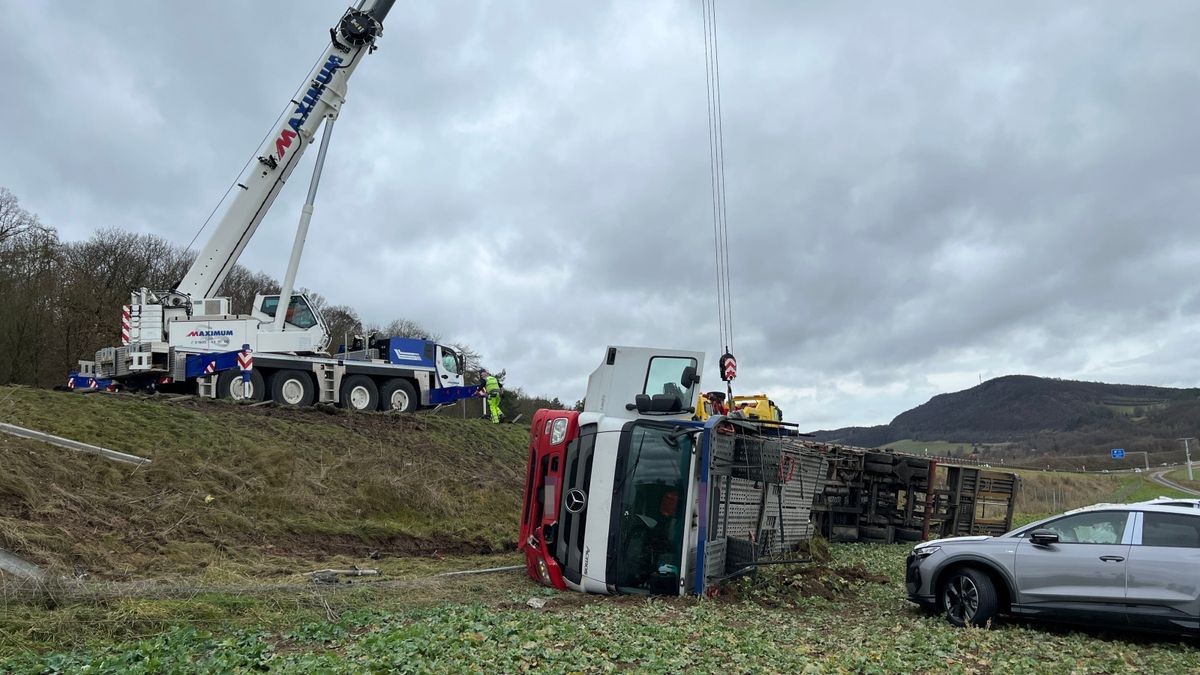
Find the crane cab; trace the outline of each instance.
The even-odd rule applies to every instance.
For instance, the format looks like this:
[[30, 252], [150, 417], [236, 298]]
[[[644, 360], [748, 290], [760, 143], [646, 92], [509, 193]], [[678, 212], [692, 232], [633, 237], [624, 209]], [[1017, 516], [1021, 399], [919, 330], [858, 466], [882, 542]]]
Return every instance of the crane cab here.
[[251, 315], [260, 322], [258, 327], [259, 339], [259, 350], [269, 351], [319, 352], [325, 349], [329, 341], [328, 329], [321, 314], [304, 294], [293, 294], [286, 310], [283, 333], [273, 330], [273, 322], [278, 311], [280, 300], [278, 294], [268, 295], [258, 294]]

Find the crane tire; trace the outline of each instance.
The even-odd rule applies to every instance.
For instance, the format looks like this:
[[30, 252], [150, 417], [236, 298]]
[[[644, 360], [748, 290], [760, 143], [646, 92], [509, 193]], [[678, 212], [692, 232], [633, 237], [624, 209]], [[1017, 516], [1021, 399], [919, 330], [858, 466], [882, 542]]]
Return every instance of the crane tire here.
[[416, 390], [408, 380], [400, 378], [386, 380], [380, 390], [379, 403], [380, 409], [384, 411], [411, 412], [415, 411], [420, 403]]
[[359, 374], [349, 376], [342, 381], [338, 406], [347, 409], [355, 411], [376, 411], [379, 406], [380, 397], [378, 386], [369, 376]]
[[312, 405], [316, 399], [315, 384], [311, 376], [307, 373], [296, 370], [280, 370], [273, 375], [271, 379], [272, 398], [276, 405], [294, 407], [307, 407]]
[[259, 370], [253, 368], [248, 389], [244, 386], [242, 370], [225, 370], [218, 375], [217, 388], [217, 398], [239, 402], [258, 402], [265, 399], [267, 390], [263, 376]]

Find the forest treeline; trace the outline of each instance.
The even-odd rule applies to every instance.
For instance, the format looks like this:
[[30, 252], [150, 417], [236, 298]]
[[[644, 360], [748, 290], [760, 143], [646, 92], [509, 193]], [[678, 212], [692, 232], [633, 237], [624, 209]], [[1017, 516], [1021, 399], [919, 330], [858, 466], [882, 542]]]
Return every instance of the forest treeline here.
[[[56, 229], [25, 209], [11, 191], [0, 186], [0, 384], [12, 383], [46, 387], [62, 384], [79, 359], [90, 360], [99, 348], [119, 344], [121, 306], [129, 302], [130, 292], [138, 288], [169, 289], [182, 279], [196, 254], [155, 235], [133, 233], [114, 228], [100, 229], [84, 242], [63, 241]], [[350, 305], [334, 304], [312, 289], [301, 289], [323, 315], [331, 333], [330, 351], [335, 351], [346, 338], [370, 333], [437, 340], [442, 338], [412, 319], [398, 317], [384, 324], [365, 323]], [[233, 312], [248, 313], [257, 293], [279, 293], [280, 282], [268, 274], [251, 271], [239, 264], [229, 274], [217, 295], [230, 297]], [[526, 395], [519, 387], [509, 387], [504, 400], [505, 414], [511, 418], [521, 413], [527, 421], [538, 407], [563, 407], [559, 400]], [[450, 341], [466, 358], [469, 382], [473, 382], [482, 356], [468, 345]]]

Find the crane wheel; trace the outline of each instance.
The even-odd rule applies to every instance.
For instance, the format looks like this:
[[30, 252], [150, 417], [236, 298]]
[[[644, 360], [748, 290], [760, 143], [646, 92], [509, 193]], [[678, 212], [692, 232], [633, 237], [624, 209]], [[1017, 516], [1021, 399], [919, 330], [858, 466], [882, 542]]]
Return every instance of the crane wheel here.
[[378, 409], [380, 397], [377, 385], [371, 378], [365, 375], [352, 375], [342, 381], [338, 405], [343, 408], [355, 411], [374, 411]]
[[385, 411], [412, 412], [417, 409], [419, 402], [416, 391], [412, 384], [407, 380], [399, 378], [393, 378], [384, 383], [380, 391], [380, 409]]
[[245, 384], [242, 371], [238, 370], [226, 370], [221, 372], [218, 377], [217, 387], [218, 397], [224, 399], [239, 402], [258, 402], [265, 399], [267, 391], [263, 376], [258, 369], [250, 370], [251, 374], [250, 382]]
[[298, 407], [312, 406], [316, 398], [315, 385], [311, 376], [307, 373], [295, 370], [282, 370], [275, 373], [271, 379], [272, 398], [276, 405]]

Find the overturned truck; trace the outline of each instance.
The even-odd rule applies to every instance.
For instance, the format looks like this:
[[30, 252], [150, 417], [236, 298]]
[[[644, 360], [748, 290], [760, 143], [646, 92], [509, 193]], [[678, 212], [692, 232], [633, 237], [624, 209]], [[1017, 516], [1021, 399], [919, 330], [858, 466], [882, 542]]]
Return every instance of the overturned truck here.
[[812, 534], [810, 510], [829, 470], [823, 453], [779, 432], [777, 424], [712, 417], [704, 421], [692, 420], [703, 353], [656, 349], [609, 347], [603, 363], [590, 376], [583, 411], [539, 410], [532, 421], [529, 459], [519, 541], [530, 577], [548, 586], [593, 593], [628, 593], [666, 595], [703, 594], [713, 585], [769, 560], [787, 560]]
[[824, 453], [829, 460], [826, 479], [813, 507], [814, 524], [821, 535], [833, 542], [893, 543], [943, 537], [982, 534], [997, 535], [1010, 530], [1019, 482], [1017, 474], [943, 463], [931, 458], [858, 448], [808, 443], [810, 448]]

